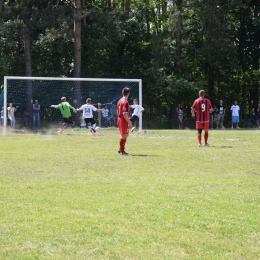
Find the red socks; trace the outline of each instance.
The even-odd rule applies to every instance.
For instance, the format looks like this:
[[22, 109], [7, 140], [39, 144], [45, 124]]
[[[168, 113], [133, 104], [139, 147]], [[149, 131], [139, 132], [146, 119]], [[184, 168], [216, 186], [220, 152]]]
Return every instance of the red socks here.
[[120, 152], [122, 153], [126, 151], [124, 150], [125, 148], [126, 139], [121, 139], [121, 137], [119, 142], [120, 148]]
[[208, 138], [208, 132], [205, 132], [204, 136], [205, 144], [207, 144]]
[[201, 143], [201, 134], [197, 134], [198, 142], [200, 145]]

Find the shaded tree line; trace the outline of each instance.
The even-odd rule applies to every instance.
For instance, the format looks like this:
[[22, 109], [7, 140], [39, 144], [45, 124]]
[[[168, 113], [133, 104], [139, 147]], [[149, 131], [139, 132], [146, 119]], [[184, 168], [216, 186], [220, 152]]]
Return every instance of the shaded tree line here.
[[[187, 125], [193, 124], [190, 115], [190, 105], [197, 95], [199, 89], [205, 89], [214, 106], [217, 105], [219, 99], [223, 99], [228, 109], [236, 99], [241, 107], [241, 118], [246, 119], [251, 108], [259, 102], [259, 83], [260, 75], [259, 68], [260, 46], [260, 0], [192, 0], [188, 1], [178, 0], [165, 1], [159, 0], [152, 1], [146, 0], [47, 0], [0, 0], [0, 82], [3, 86], [3, 75], [27, 76], [110, 78], [141, 78], [143, 82], [143, 104], [145, 108], [144, 121], [146, 127], [163, 128], [177, 127], [177, 107], [180, 105], [184, 111], [184, 119]], [[27, 84], [27, 108], [31, 107], [30, 103], [32, 94], [30, 80]], [[79, 86], [74, 85], [73, 101], [79, 102]]]

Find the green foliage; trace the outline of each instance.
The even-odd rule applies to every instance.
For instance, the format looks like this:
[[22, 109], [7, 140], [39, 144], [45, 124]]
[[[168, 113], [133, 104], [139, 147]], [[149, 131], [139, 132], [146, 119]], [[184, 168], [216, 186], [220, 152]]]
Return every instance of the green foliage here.
[[[260, 92], [259, 88], [260, 32], [260, 2], [254, 0], [246, 1], [238, 0], [223, 1], [201, 0], [164, 2], [160, 1], [131, 1], [131, 12], [126, 12], [125, 2], [115, 0], [109, 8], [108, 1], [91, 1], [82, 1], [81, 64], [81, 77], [127, 78], [143, 78], [143, 104], [149, 111], [149, 120], [163, 118], [167, 121], [173, 105], [177, 103], [184, 107], [194, 99], [199, 88], [205, 89], [213, 104], [217, 104], [220, 97], [227, 104], [232, 104], [235, 98], [241, 105], [241, 111], [242, 117], [246, 116], [252, 105], [258, 103]], [[73, 40], [74, 30], [74, 1], [13, 1], [4, 1], [2, 21], [0, 27], [1, 75], [25, 75], [23, 33], [24, 26], [30, 29], [32, 72], [33, 76], [62, 76], [69, 77], [73, 76], [74, 58]]]

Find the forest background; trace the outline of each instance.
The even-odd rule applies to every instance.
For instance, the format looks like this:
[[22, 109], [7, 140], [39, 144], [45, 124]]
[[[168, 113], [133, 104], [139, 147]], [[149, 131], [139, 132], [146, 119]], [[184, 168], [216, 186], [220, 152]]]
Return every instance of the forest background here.
[[250, 111], [259, 101], [259, 85], [260, 75], [259, 68], [260, 46], [260, 0], [174, 0], [170, 1], [148, 0], [74, 0], [0, 0], [0, 85], [3, 89], [4, 76], [13, 76], [97, 78], [141, 78], [143, 83], [144, 126], [148, 128], [177, 128], [177, 106], [183, 108], [185, 127], [195, 126], [190, 114], [190, 106], [198, 94], [198, 89], [205, 89], [208, 97], [214, 106], [218, 105], [219, 99], [223, 100], [227, 110], [226, 120], [230, 121], [230, 107], [236, 99], [241, 108], [241, 117], [245, 122]]

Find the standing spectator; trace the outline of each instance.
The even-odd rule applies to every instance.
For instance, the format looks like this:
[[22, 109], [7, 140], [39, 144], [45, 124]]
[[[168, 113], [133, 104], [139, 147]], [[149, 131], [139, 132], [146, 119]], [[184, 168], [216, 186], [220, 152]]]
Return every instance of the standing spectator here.
[[3, 111], [4, 107], [2, 107], [1, 112], [1, 120], [0, 118], [1, 122], [1, 125], [5, 124], [4, 123], [4, 109]]
[[195, 111], [196, 113], [196, 128], [198, 131], [197, 137], [198, 139], [199, 147], [202, 147], [201, 140], [202, 129], [203, 131], [204, 129], [204, 139], [205, 143], [204, 146], [209, 146], [208, 139], [209, 119], [209, 112], [213, 110], [212, 107], [211, 102], [207, 99], [205, 97], [205, 91], [200, 89], [199, 94], [199, 98], [195, 100], [191, 108], [192, 117], [195, 118]]
[[39, 105], [38, 100], [35, 100], [35, 103], [33, 105], [33, 127], [35, 127], [35, 122], [37, 122], [37, 126], [39, 129], [40, 125], [40, 103]]
[[214, 109], [212, 108], [213, 109], [209, 111], [210, 121], [210, 129], [213, 129], [214, 119]]
[[114, 104], [113, 103], [110, 109], [110, 113], [112, 121], [113, 119], [114, 125], [116, 125], [117, 115], [116, 105]]
[[223, 104], [223, 101], [221, 100], [220, 99], [219, 104], [216, 109], [217, 109], [217, 114], [218, 112], [217, 119], [217, 130], [219, 126], [220, 123], [220, 128], [222, 129], [224, 128], [223, 121], [224, 123], [225, 107]]
[[12, 103], [10, 103], [8, 109], [7, 107], [8, 113], [8, 117], [10, 121], [10, 125], [12, 129], [15, 129], [15, 118], [14, 113], [14, 111], [15, 113], [18, 108], [18, 106], [15, 107], [17, 108], [14, 108]]
[[122, 89], [122, 93], [123, 97], [118, 101], [117, 106], [118, 123], [120, 134], [119, 146], [120, 146], [118, 153], [124, 156], [128, 156], [128, 153], [125, 152], [125, 146], [129, 132], [129, 128], [132, 128], [132, 123], [129, 118], [130, 116], [130, 107], [128, 102], [128, 98], [130, 94], [130, 92], [129, 88], [126, 87]]
[[66, 128], [67, 128], [67, 124], [72, 124], [73, 126], [75, 125], [75, 121], [73, 121], [71, 114], [71, 108], [74, 112], [78, 111], [66, 101], [66, 97], [62, 97], [61, 99], [61, 103], [57, 105], [53, 105], [49, 106], [60, 110], [61, 113], [63, 117], [64, 122], [63, 122], [61, 130], [59, 132], [61, 135]]
[[139, 120], [139, 118], [141, 114], [144, 110], [144, 108], [140, 105], [138, 103], [138, 99], [135, 98], [133, 101], [133, 105], [129, 106], [132, 108], [134, 108], [134, 111], [131, 117], [130, 116], [130, 121], [131, 121], [133, 126], [131, 130], [132, 133], [136, 127], [136, 124]]
[[81, 128], [85, 128], [86, 126], [86, 124], [83, 117], [83, 112], [81, 112], [79, 120], [80, 122], [80, 126]]
[[240, 108], [238, 104], [237, 106], [237, 101], [234, 101], [234, 105], [232, 105], [230, 110], [232, 111], [232, 124], [231, 129], [233, 129], [233, 124], [236, 123], [236, 128], [239, 129], [240, 129], [238, 125], [239, 121], [239, 112]]
[[107, 125], [108, 122], [110, 127], [111, 125], [111, 116], [109, 119], [109, 111], [106, 105], [102, 111], [102, 117], [105, 121]]
[[94, 106], [91, 103], [91, 99], [89, 98], [86, 99], [86, 104], [82, 105], [77, 111], [83, 111], [83, 117], [85, 122], [89, 129], [91, 133], [96, 133], [95, 127], [96, 129], [96, 124], [93, 115], [93, 111], [95, 111], [99, 112], [103, 110], [104, 109], [98, 109]]
[[183, 121], [183, 112], [180, 107], [180, 105], [178, 109], [177, 107], [178, 119], [179, 125], [179, 129], [182, 129]]
[[259, 128], [260, 128], [259, 122], [260, 120], [260, 104], [259, 102], [258, 106], [257, 106], [252, 109], [252, 113]]

